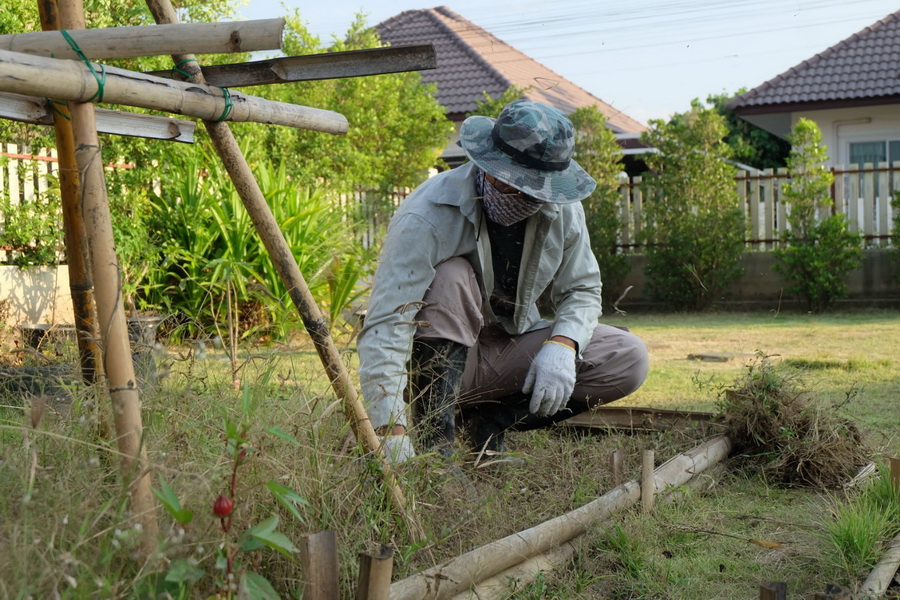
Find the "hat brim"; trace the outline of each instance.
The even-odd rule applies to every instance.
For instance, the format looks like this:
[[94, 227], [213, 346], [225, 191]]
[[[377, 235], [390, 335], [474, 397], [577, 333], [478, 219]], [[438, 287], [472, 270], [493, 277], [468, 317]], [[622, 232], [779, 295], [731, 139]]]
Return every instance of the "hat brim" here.
[[516, 162], [509, 156], [496, 148], [491, 137], [491, 131], [496, 121], [492, 118], [480, 116], [471, 116], [464, 121], [460, 130], [460, 144], [468, 158], [484, 171], [499, 180], [518, 189], [535, 199], [545, 203], [566, 204], [581, 201], [594, 191], [596, 183], [582, 167], [571, 159], [566, 169], [557, 171], [535, 169]]

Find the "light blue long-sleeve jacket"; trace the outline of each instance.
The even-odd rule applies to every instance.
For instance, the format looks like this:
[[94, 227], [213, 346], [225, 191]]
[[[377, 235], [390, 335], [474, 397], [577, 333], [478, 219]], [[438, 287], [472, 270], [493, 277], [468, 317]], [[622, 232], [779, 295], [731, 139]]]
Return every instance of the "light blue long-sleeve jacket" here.
[[[407, 384], [407, 364], [416, 327], [414, 319], [424, 295], [434, 278], [436, 265], [453, 257], [464, 257], [472, 265], [481, 288], [483, 301], [481, 309], [486, 325], [498, 323], [512, 335], [552, 326], [552, 334], [574, 339], [580, 351], [587, 345], [601, 313], [601, 281], [597, 260], [591, 251], [582, 203], [546, 204], [527, 223], [517, 291], [517, 307], [512, 318], [497, 318], [490, 307], [489, 300], [494, 284], [490, 244], [480, 201], [476, 198], [475, 185], [476, 165], [470, 163], [442, 173], [425, 182], [404, 201], [391, 221], [374, 280], [363, 328], [358, 339], [360, 384], [372, 427], [407, 423], [403, 392]], [[538, 299], [547, 288], [556, 317], [552, 323], [542, 319], [537, 306]]]

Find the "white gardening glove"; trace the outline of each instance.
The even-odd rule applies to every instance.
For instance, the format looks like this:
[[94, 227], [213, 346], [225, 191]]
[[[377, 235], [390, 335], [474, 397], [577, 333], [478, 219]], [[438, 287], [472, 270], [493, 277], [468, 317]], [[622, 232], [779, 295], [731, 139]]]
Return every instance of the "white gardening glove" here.
[[566, 405], [574, 389], [576, 378], [575, 349], [561, 343], [547, 340], [534, 359], [527, 374], [522, 391], [527, 394], [532, 393], [528, 412], [540, 416], [552, 416]]
[[410, 437], [406, 435], [389, 435], [380, 437], [383, 451], [387, 460], [390, 464], [395, 466], [403, 463], [416, 456]]

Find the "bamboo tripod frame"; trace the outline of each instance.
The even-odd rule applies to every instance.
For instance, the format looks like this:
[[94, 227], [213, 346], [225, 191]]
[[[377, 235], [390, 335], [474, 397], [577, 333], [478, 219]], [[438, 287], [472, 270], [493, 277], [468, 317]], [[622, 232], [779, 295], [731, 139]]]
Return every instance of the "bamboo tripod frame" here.
[[[141, 400], [131, 356], [123, 297], [93, 103], [80, 98], [69, 102], [68, 112], [72, 123], [56, 118], [57, 142], [61, 155], [63, 201], [67, 251], [69, 255], [76, 325], [83, 378], [91, 384], [104, 375], [112, 406], [123, 480], [128, 483], [132, 517], [142, 526], [141, 549], [145, 557], [155, 552], [158, 529], [140, 410]], [[373, 452], [380, 463], [388, 497], [407, 525], [412, 536], [419, 539], [425, 534], [407, 508], [405, 498], [382, 452], [378, 438], [334, 344], [326, 322], [318, 308], [273, 215], [226, 122], [204, 121], [215, 147], [235, 185], [254, 224], [313, 341], [336, 395], [340, 398], [354, 434], [367, 452]], [[38, 0], [44, 30], [84, 30], [83, 0]], [[346, 132], [346, 119], [334, 112], [295, 107], [310, 112], [310, 121], [298, 126], [338, 133]], [[147, 0], [147, 4], [158, 24], [178, 24], [177, 16], [169, 0]], [[205, 83], [196, 61], [183, 66], [192, 73], [191, 83]], [[190, 55], [175, 55], [175, 63], [194, 58]]]

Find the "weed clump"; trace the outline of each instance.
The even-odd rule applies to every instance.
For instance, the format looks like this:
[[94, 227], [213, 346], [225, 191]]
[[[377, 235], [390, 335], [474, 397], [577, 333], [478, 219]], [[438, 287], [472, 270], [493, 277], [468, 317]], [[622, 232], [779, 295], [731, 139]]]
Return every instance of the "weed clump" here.
[[868, 460], [860, 432], [854, 423], [839, 416], [836, 407], [823, 407], [795, 377], [778, 372], [766, 356], [761, 356], [749, 365], [746, 376], [736, 381], [734, 387], [723, 390], [718, 402], [722, 420], [738, 454], [760, 468], [767, 479], [781, 485], [836, 488], [849, 481]]

